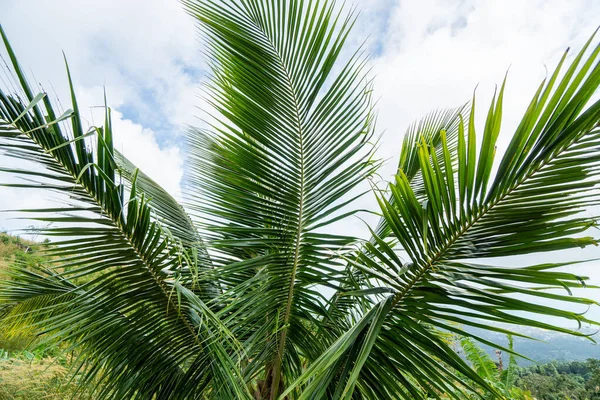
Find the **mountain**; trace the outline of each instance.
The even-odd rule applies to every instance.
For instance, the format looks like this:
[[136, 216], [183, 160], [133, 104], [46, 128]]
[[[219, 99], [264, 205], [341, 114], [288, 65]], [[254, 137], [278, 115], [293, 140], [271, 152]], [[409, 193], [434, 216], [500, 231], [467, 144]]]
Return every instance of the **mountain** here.
[[[591, 358], [600, 359], [600, 345], [595, 344], [593, 340], [600, 341], [600, 335], [595, 332], [585, 332], [588, 334], [596, 333], [590, 339], [538, 329], [531, 329], [518, 332], [541, 340], [532, 340], [514, 336], [514, 350], [518, 353], [538, 363], [547, 363], [551, 361], [581, 361]], [[478, 329], [470, 329], [472, 333], [485, 339], [503, 346], [508, 346], [508, 340], [506, 336], [502, 334]], [[485, 345], [480, 346], [492, 356], [495, 357], [495, 349]], [[527, 366], [534, 363], [526, 359], [518, 359], [519, 366]]]

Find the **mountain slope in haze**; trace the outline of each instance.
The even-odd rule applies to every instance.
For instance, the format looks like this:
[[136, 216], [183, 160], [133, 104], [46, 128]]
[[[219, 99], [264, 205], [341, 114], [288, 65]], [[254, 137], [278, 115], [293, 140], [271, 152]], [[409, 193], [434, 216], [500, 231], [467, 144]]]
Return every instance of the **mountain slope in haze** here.
[[[538, 329], [518, 332], [540, 339], [539, 341], [531, 340], [518, 337], [514, 337], [514, 351], [539, 363], [547, 363], [553, 361], [581, 361], [589, 359], [600, 359], [600, 345], [594, 343], [592, 340], [561, 333], [550, 332]], [[472, 329], [471, 332], [483, 338], [503, 346], [508, 346], [508, 338], [503, 334], [476, 329]], [[495, 359], [495, 349], [485, 345], [479, 345]], [[534, 363], [525, 359], [519, 359], [517, 363], [521, 366], [528, 366]], [[597, 333], [591, 337], [595, 341], [600, 342], [600, 335], [595, 331], [585, 332], [590, 334]]]

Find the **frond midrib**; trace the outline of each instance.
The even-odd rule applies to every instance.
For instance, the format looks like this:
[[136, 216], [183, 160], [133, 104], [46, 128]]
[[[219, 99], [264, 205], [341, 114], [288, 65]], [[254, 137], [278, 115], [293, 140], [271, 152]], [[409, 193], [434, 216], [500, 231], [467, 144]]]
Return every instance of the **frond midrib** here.
[[298, 137], [299, 163], [299, 176], [300, 180], [298, 210], [298, 224], [295, 236], [294, 252], [285, 308], [284, 318], [279, 341], [277, 358], [273, 370], [273, 383], [271, 389], [271, 399], [277, 398], [279, 388], [282, 362], [285, 352], [287, 333], [291, 316], [291, 311], [294, 294], [295, 283], [297, 270], [300, 262], [300, 252], [302, 232], [304, 228], [303, 223], [304, 215], [303, 217], [305, 198], [305, 172], [304, 139], [303, 120], [300, 114], [300, 103], [288, 69], [279, 51], [265, 30], [256, 21], [252, 21], [265, 38], [267, 42], [270, 46], [279, 63], [285, 78], [285, 83], [289, 91], [294, 109], [294, 121], [296, 125]]

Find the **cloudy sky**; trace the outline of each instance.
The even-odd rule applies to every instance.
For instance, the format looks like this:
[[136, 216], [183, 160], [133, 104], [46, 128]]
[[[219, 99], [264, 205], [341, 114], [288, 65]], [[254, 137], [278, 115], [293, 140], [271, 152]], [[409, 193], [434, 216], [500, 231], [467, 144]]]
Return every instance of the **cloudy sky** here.
[[[185, 168], [180, 148], [181, 132], [186, 124], [199, 124], [199, 87], [203, 81], [205, 68], [194, 23], [181, 9], [176, 0], [0, 0], [0, 22], [9, 36], [22, 64], [46, 90], [64, 101], [68, 99], [62, 50], [68, 58], [81, 107], [90, 123], [94, 123], [92, 109], [103, 104], [102, 93], [106, 87], [109, 103], [115, 111], [114, 124], [119, 146], [134, 162], [176, 196], [180, 196], [180, 184]], [[354, 0], [361, 13], [351, 41], [355, 46], [366, 39], [371, 54], [379, 114], [379, 129], [383, 134], [380, 156], [389, 161], [381, 174], [388, 177], [393, 171], [403, 134], [408, 124], [433, 109], [458, 106], [469, 100], [476, 85], [480, 111], [485, 110], [495, 87], [510, 67], [502, 131], [505, 138], [509, 137], [536, 88], [568, 46], [579, 49], [600, 22], [600, 1], [590, 0]], [[45, 204], [49, 199], [2, 187], [0, 194], [0, 211]], [[9, 212], [0, 215], [0, 228], [15, 230], [29, 223], [13, 219]], [[592, 277], [594, 283], [600, 284], [600, 264], [589, 264], [578, 269]], [[553, 255], [552, 260], [572, 257], [600, 257], [600, 250]], [[365, 230], [361, 221], [348, 221], [348, 227], [359, 234]], [[599, 292], [587, 291], [583, 295], [600, 298]], [[374, 208], [373, 198], [363, 200]], [[591, 315], [600, 320], [600, 311]]]

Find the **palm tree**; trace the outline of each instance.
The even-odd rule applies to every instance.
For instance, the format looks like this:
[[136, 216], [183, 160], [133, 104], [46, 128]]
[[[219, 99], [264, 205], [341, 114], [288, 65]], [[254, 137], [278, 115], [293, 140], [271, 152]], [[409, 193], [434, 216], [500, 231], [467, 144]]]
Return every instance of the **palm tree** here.
[[328, 1], [268, 0], [184, 0], [182, 4], [200, 28], [212, 74], [205, 91], [214, 116], [207, 129], [189, 128], [186, 137], [187, 174], [184, 204], [180, 204], [114, 148], [110, 108], [106, 107], [103, 127], [84, 127], [70, 80], [72, 109], [59, 115], [46, 94], [31, 89], [3, 32], [18, 89], [0, 91], [0, 146], [4, 155], [37, 163], [38, 169], [3, 165], [2, 171], [25, 178], [14, 186], [64, 194], [65, 201], [55, 208], [21, 211], [33, 220], [51, 223], [38, 233], [52, 237], [51, 264], [36, 269], [16, 267], [2, 283], [0, 299], [5, 311], [4, 325], [16, 329], [26, 328], [79, 354], [74, 367], [93, 398], [186, 399], [415, 399], [483, 389], [499, 398], [503, 396], [453, 351], [444, 334], [456, 333], [510, 352], [469, 332], [472, 326], [510, 334], [501, 324], [532, 326], [584, 336], [581, 332], [545, 322], [548, 316], [594, 325], [585, 316], [547, 303], [595, 305], [595, 301], [569, 295], [572, 288], [583, 286], [587, 278], [557, 269], [567, 264], [528, 265], [505, 257], [597, 245], [597, 238], [585, 236], [597, 219], [584, 211], [599, 203], [600, 153], [600, 101], [587, 106], [600, 82], [599, 46], [585, 56], [592, 38], [561, 76], [564, 57], [552, 75], [540, 85], [501, 159], [494, 154], [501, 124], [504, 84], [491, 104], [481, 135], [475, 134], [474, 101], [467, 107], [433, 113], [407, 131], [396, 176], [385, 188], [372, 187], [380, 206], [381, 221], [367, 242], [331, 233], [330, 225], [356, 214], [361, 185], [371, 180], [380, 164], [374, 157], [375, 116], [365, 58], [360, 50], [345, 59], [345, 43], [355, 18]]
[[[514, 385], [519, 377], [518, 365], [514, 353], [510, 353], [508, 365], [504, 366], [501, 352], [496, 349], [496, 354], [499, 362], [495, 362], [489, 354], [481, 348], [476, 345], [471, 338], [465, 337], [459, 340], [461, 350], [475, 371], [506, 398], [516, 400], [531, 400], [532, 398], [530, 393]], [[513, 351], [513, 339], [511, 335], [508, 336], [508, 349]], [[485, 398], [494, 398], [494, 393], [482, 395]], [[470, 398], [481, 398], [481, 395], [477, 395], [473, 394]]]

